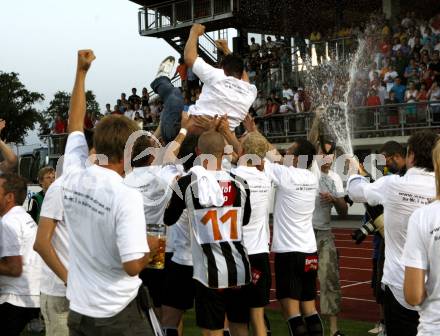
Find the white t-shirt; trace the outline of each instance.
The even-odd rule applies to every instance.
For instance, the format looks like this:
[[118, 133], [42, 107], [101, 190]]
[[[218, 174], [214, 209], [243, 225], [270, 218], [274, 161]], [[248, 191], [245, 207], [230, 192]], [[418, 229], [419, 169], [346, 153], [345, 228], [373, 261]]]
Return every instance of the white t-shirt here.
[[[62, 185], [63, 175], [50, 186], [45, 195], [41, 210], [40, 217], [44, 217], [57, 220], [57, 224], [52, 239], [52, 244], [62, 264], [68, 269], [69, 241], [68, 233], [66, 224], [64, 221], [64, 216], [62, 195]], [[66, 294], [66, 288], [62, 280], [43, 262], [43, 267], [41, 285], [41, 292], [47, 295], [64, 297]]]
[[2, 218], [1, 222], [0, 239], [0, 258], [12, 256], [22, 256], [22, 260], [23, 268], [21, 276], [17, 277], [6, 276], [0, 275], [0, 304], [7, 302], [13, 305], [30, 308], [35, 308], [40, 306], [39, 298], [40, 290], [41, 264], [41, 258], [33, 249], [37, 230], [37, 226], [35, 222], [22, 206], [15, 206], [8, 211]]
[[[315, 160], [312, 168], [312, 172], [316, 175], [319, 181], [319, 192], [325, 193], [329, 192], [333, 197], [338, 198], [344, 197], [345, 192], [342, 181], [339, 175], [331, 170], [325, 175], [319, 168]], [[318, 194], [315, 201], [315, 210], [313, 214], [313, 225], [314, 229], [319, 230], [331, 230], [330, 221], [331, 223], [331, 210], [334, 204], [326, 203], [322, 203], [321, 200], [320, 195]]]
[[388, 286], [399, 303], [407, 309], [415, 310], [416, 308], [407, 304], [404, 298], [403, 288], [404, 272], [404, 265], [401, 260], [404, 246], [407, 235], [407, 227], [409, 218], [414, 211], [419, 208], [428, 204], [435, 196], [435, 180], [434, 173], [417, 168], [410, 168], [403, 178], [397, 175], [385, 176], [372, 183], [357, 174], [349, 178], [347, 189], [349, 196], [355, 202], [367, 202], [373, 206], [380, 204], [384, 205], [384, 226], [386, 246], [385, 247], [385, 262], [382, 283]]
[[187, 211], [186, 208], [178, 220], [175, 224], [168, 227], [167, 229], [173, 228], [174, 242], [174, 250], [172, 258], [172, 261], [181, 265], [193, 266], [193, 262], [191, 246], [191, 229]]
[[[392, 72], [387, 72], [384, 76], [384, 81], [386, 84], [387, 93], [388, 91], [389, 93], [391, 89], [394, 85], [394, 80], [397, 76], [398, 78], [398, 73], [395, 71], [390, 71]], [[388, 81], [393, 80], [390, 82]]]
[[[112, 317], [124, 309], [137, 295], [141, 282], [137, 276], [133, 277], [129, 276], [123, 268], [123, 263], [141, 258], [149, 251], [146, 236], [146, 225], [144, 216], [142, 195], [137, 191], [123, 184], [123, 178], [114, 171], [95, 165], [86, 168], [74, 167], [75, 160], [69, 158], [64, 164], [65, 177], [62, 184], [64, 214], [69, 234], [69, 267], [67, 297], [70, 301], [70, 309], [84, 315], [97, 318]], [[80, 144], [79, 138], [84, 140], [84, 134], [80, 132], [74, 132], [68, 137], [65, 156], [74, 157], [84, 155], [79, 149], [68, 142]], [[66, 166], [66, 162], [70, 162], [72, 167]]]
[[293, 90], [289, 88], [286, 90], [287, 89], [283, 89], [282, 94], [283, 98], [287, 98], [289, 100], [293, 99], [294, 95], [293, 91], [291, 91]]
[[227, 114], [231, 131], [234, 130], [247, 115], [252, 104], [256, 98], [257, 94], [257, 90], [255, 86], [244, 81], [231, 76], [226, 76], [223, 70], [212, 67], [198, 56], [193, 66], [193, 71], [200, 79], [204, 84], [202, 91], [199, 98], [195, 104], [190, 106], [188, 113], [194, 115], [206, 115], [214, 117], [216, 115], [221, 116]]
[[425, 284], [427, 296], [420, 307], [420, 323], [418, 327], [418, 335], [427, 336], [435, 336], [440, 335], [440, 231], [440, 200], [417, 210], [412, 214], [409, 220], [407, 238], [404, 249], [402, 261], [405, 266], [425, 270], [426, 272], [426, 282]]
[[[164, 224], [163, 219], [164, 212], [172, 194], [171, 184], [175, 181], [177, 176], [182, 175], [184, 167], [172, 165], [167, 165], [163, 167], [153, 165], [151, 166], [134, 168], [133, 171], [126, 175], [123, 182], [128, 186], [137, 190], [142, 194], [143, 199], [145, 219], [147, 224]], [[166, 252], [172, 252], [174, 248], [174, 226], [167, 227]]]
[[275, 164], [265, 161], [265, 172], [275, 185], [277, 189], [276, 188], [274, 211], [273, 237], [272, 242], [272, 251], [280, 253], [287, 252], [294, 252], [313, 253], [317, 251], [317, 247], [312, 224], [312, 218], [315, 206], [315, 199], [318, 192], [318, 180], [314, 174], [309, 170]]
[[269, 229], [269, 206], [271, 191], [271, 181], [264, 172], [259, 171], [256, 167], [239, 166], [230, 170], [233, 174], [245, 180], [250, 190], [250, 199], [252, 211], [248, 225], [243, 227], [243, 242], [247, 250], [249, 255], [261, 253], [269, 253], [270, 230]]

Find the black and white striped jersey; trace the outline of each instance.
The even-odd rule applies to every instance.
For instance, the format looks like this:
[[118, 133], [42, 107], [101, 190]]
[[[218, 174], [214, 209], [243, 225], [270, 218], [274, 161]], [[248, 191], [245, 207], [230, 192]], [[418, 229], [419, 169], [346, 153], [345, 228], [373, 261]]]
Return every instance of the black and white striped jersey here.
[[223, 171], [212, 171], [221, 187], [224, 195], [224, 204], [220, 207], [201, 207], [197, 197], [197, 179], [190, 174], [181, 178], [178, 183], [181, 195], [174, 191], [169, 204], [165, 212], [164, 219], [165, 224], [172, 225], [178, 220], [184, 209], [186, 208], [191, 225], [191, 245], [194, 269], [193, 278], [210, 288], [227, 288], [241, 286], [250, 282], [250, 267], [247, 252], [242, 241], [242, 226], [248, 224], [251, 213], [249, 191], [242, 182], [233, 175]]

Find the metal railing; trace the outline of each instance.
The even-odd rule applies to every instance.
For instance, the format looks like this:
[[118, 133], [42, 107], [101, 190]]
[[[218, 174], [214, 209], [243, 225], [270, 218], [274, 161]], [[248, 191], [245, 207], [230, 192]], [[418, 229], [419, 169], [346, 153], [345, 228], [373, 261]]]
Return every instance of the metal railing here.
[[157, 31], [173, 28], [177, 26], [183, 26], [188, 25], [194, 22], [206, 19], [212, 20], [219, 16], [226, 14], [232, 14], [234, 6], [234, 0], [181, 0], [183, 1], [172, 2], [155, 7], [147, 8], [141, 8], [138, 13], [139, 33], [142, 35], [150, 34]]
[[[440, 101], [432, 101], [430, 102], [422, 102], [402, 104], [393, 104], [377, 106], [359, 107], [352, 108], [348, 113], [350, 132], [352, 138], [361, 138], [395, 136], [403, 136], [408, 135], [417, 130], [426, 129], [440, 129]], [[272, 142], [286, 142], [290, 141], [295, 137], [299, 137], [308, 136], [312, 122], [314, 117], [314, 113], [290, 113], [270, 115], [266, 117], [262, 116], [256, 117], [255, 121], [259, 127], [260, 131]], [[335, 105], [334, 109], [341, 109]]]

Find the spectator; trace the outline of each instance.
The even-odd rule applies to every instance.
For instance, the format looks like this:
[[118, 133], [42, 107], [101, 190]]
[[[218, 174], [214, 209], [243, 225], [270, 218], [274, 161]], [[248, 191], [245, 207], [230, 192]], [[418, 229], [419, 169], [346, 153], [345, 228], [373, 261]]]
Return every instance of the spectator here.
[[111, 107], [110, 103], [108, 103], [107, 102], [106, 107], [105, 111], [102, 113], [105, 117], [105, 115], [108, 115], [112, 113], [111, 108]]
[[144, 87], [142, 90], [141, 105], [143, 109], [145, 106], [149, 106], [149, 102], [150, 98], [147, 88]]
[[432, 120], [435, 124], [440, 122], [440, 88], [437, 81], [434, 81], [429, 91], [428, 90], [428, 95], [430, 103], [430, 108], [432, 112]]
[[294, 96], [294, 94], [292, 90], [289, 86], [287, 82], [284, 82], [283, 84], [282, 97], [287, 99], [288, 100], [292, 100]]
[[415, 55], [420, 54], [421, 49], [422, 51], [423, 46], [421, 42], [421, 37], [419, 36], [415, 36], [414, 38], [414, 42], [412, 48], [412, 54]]
[[427, 89], [429, 89], [431, 86], [434, 79], [434, 76], [432, 70], [428, 68], [426, 64], [425, 63], [421, 63], [420, 66], [420, 82], [423, 84], [425, 84]]
[[128, 98], [128, 102], [131, 104], [133, 104], [138, 103], [140, 106], [141, 102], [141, 98], [137, 95], [137, 90], [136, 88], [132, 88], [132, 95]]
[[60, 114], [56, 114], [55, 119], [52, 130], [54, 134], [62, 134], [66, 132], [66, 125], [65, 121], [61, 118]]
[[283, 97], [282, 99], [282, 103], [280, 107], [279, 108], [279, 113], [289, 113], [294, 112], [293, 108], [288, 104], [288, 102], [287, 98]]
[[181, 80], [181, 86], [184, 92], [187, 92], [188, 90], [188, 73], [187, 75], [188, 69], [184, 61], [183, 57], [180, 57], [178, 61], [179, 64], [176, 69], [175, 73], [173, 77], [174, 79], [178, 74]]
[[134, 119], [134, 114], [135, 114], [134, 110], [134, 106], [132, 104], [128, 104], [128, 108], [124, 114], [126, 117], [132, 120]]
[[134, 114], [138, 113], [141, 118], [144, 118], [144, 114], [142, 109], [141, 109], [139, 104], [137, 103], [135, 103], [134, 106]]
[[[408, 86], [405, 92], [404, 102], [409, 104], [410, 103], [415, 103], [417, 99], [418, 93], [418, 92], [414, 83], [415, 82], [409, 82]], [[406, 109], [406, 122], [411, 123], [413, 123], [417, 121], [417, 108], [416, 106], [411, 104], [411, 105], [407, 106]]]
[[401, 81], [400, 77], [396, 77], [394, 81], [394, 84], [390, 91], [391, 93], [391, 91], [395, 92], [396, 100], [397, 98], [398, 103], [404, 103], [406, 86], [402, 84]]
[[267, 98], [266, 106], [266, 110], [264, 116], [269, 116], [278, 113], [279, 107], [279, 105], [271, 98]]
[[51, 167], [44, 167], [39, 170], [38, 176], [38, 182], [42, 189], [40, 192], [34, 194], [29, 201], [28, 207], [29, 213], [35, 222], [38, 224], [40, 216], [41, 209], [45, 195], [48, 189], [55, 179], [55, 169]]
[[94, 128], [94, 126], [93, 117], [91, 112], [87, 112], [84, 119], [84, 128], [86, 129], [90, 129]]
[[368, 96], [366, 102], [366, 106], [377, 106], [381, 105], [381, 101], [379, 95], [378, 97], [377, 91], [373, 88], [372, 87], [369, 91]]
[[370, 70], [368, 75], [369, 77], [370, 82], [374, 82], [372, 81], [375, 80], [375, 79], [380, 77], [380, 72], [381, 71], [377, 70], [377, 66], [376, 62], [373, 62], [371, 65]]
[[122, 115], [124, 114], [120, 111], [120, 107], [119, 105], [115, 105], [113, 111], [110, 113], [113, 115]]
[[418, 84], [420, 80], [420, 69], [416, 63], [415, 59], [411, 57], [409, 65], [406, 68], [404, 73], [404, 77], [405, 77], [407, 81], [411, 81], [415, 84]]
[[254, 110], [256, 115], [260, 117], [266, 114], [266, 104], [267, 106], [266, 99], [265, 99], [261, 90], [259, 90], [257, 96], [257, 97], [252, 106], [253, 110]]
[[[121, 93], [121, 95], [120, 104], [126, 109], [128, 107], [129, 103], [126, 98], [126, 94], [125, 93]], [[125, 111], [126, 110], [122, 111], [125, 112]]]
[[390, 92], [392, 88], [394, 85], [395, 78], [399, 77], [398, 76], [398, 73], [396, 72], [394, 67], [393, 65], [389, 65], [388, 71], [385, 73], [384, 77], [384, 81], [386, 84], [387, 92]]
[[408, 63], [408, 61], [407, 57], [403, 54], [402, 50], [399, 49], [396, 54], [395, 65], [396, 72], [398, 73], [401, 78], [402, 78], [405, 72], [406, 67]]
[[373, 81], [371, 87], [376, 90], [377, 94], [379, 96], [382, 106], [385, 102], [386, 97], [387, 99], [388, 94], [385, 87], [382, 84], [379, 79]]
[[256, 58], [258, 56], [261, 46], [257, 43], [256, 42], [254, 37], [251, 37], [251, 44], [249, 46], [250, 57], [252, 58]]
[[[394, 125], [399, 123], [399, 111], [397, 106], [391, 106], [386, 108], [388, 120], [388, 124], [394, 124]], [[390, 90], [389, 94], [389, 98], [385, 100], [385, 105], [389, 105], [398, 104], [398, 102], [395, 96], [395, 92]]]
[[118, 109], [122, 115], [123, 113], [124, 115], [125, 110], [126, 112], [126, 107], [122, 104], [122, 100], [121, 99], [117, 99], [117, 103]]
[[418, 102], [423, 101], [427, 101], [428, 99], [428, 93], [427, 89], [426, 84], [422, 83], [418, 92], [417, 98], [416, 99]]
[[429, 68], [432, 72], [435, 79], [435, 81], [440, 82], [440, 62], [439, 51], [434, 51], [432, 55], [432, 60], [429, 65]]
[[143, 116], [142, 118], [139, 111], [136, 111], [134, 115], [134, 120], [138, 125], [140, 129], [143, 129], [144, 120]]

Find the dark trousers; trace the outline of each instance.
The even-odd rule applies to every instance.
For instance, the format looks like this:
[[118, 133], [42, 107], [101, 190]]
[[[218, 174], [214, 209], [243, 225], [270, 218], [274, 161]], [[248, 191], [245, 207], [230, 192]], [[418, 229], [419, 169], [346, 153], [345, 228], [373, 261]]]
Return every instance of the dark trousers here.
[[163, 102], [163, 109], [160, 117], [161, 123], [160, 130], [163, 141], [167, 144], [175, 139], [180, 130], [181, 114], [184, 108], [184, 98], [179, 88], [175, 88], [168, 77], [163, 76], [155, 79], [151, 84], [152, 89], [159, 95]]
[[139, 294], [129, 305], [116, 315], [108, 318], [95, 318], [86, 316], [70, 310], [68, 318], [69, 336], [154, 336], [154, 333], [149, 322], [146, 317], [145, 312], [141, 307], [140, 298]]
[[384, 303], [384, 313], [387, 336], [417, 336], [417, 329], [419, 322], [419, 315], [417, 311], [407, 309], [401, 305], [395, 298], [391, 290], [387, 286], [385, 290]]
[[8, 303], [0, 304], [0, 315], [1, 335], [8, 336], [19, 336], [29, 321], [37, 317], [39, 313], [39, 308], [27, 308], [15, 306]]

